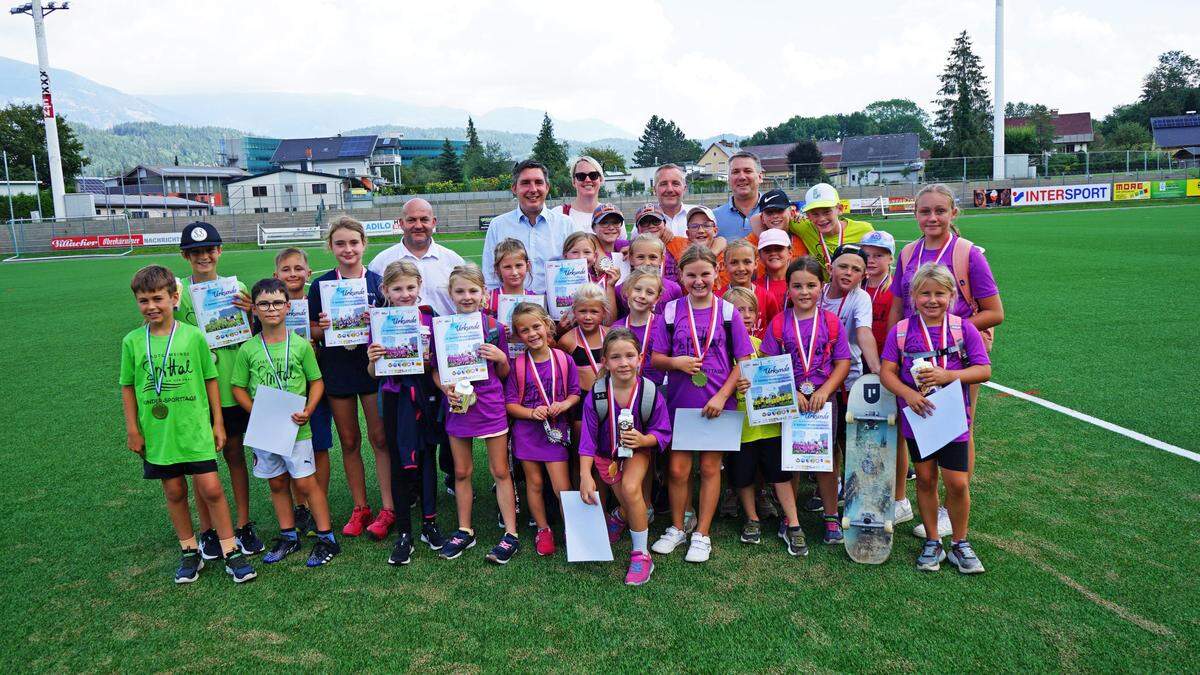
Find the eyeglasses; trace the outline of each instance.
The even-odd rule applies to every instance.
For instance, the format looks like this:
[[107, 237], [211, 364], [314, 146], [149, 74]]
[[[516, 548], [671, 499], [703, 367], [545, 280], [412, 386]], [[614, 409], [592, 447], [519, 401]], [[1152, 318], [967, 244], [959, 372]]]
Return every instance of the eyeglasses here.
[[689, 230], [697, 230], [715, 226], [715, 224], [709, 221], [703, 221], [705, 222], [692, 223], [688, 223], [686, 227]]
[[624, 226], [624, 224], [622, 221], [614, 220], [606, 220], [595, 224], [594, 227], [599, 228], [620, 228]]
[[574, 173], [575, 180], [581, 182], [588, 180], [597, 181], [601, 176], [600, 172], [595, 171], [589, 172], [578, 172]]
[[281, 310], [289, 306], [289, 302], [285, 300], [276, 300], [274, 301], [262, 301], [255, 303], [255, 307], [261, 311]]

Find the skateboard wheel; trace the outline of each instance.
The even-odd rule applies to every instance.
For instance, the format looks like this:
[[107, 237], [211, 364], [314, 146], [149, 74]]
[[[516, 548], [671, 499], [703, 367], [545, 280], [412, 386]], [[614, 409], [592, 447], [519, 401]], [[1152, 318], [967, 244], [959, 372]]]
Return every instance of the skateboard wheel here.
[[848, 529], [850, 526], [850, 520], [847, 516], [843, 516], [841, 522], [841, 527], [844, 529]]
[[894, 426], [896, 423], [896, 415], [894, 414], [889, 414], [887, 417], [887, 422], [889, 426]]
[[848, 411], [845, 416], [847, 424], [848, 423], [854, 423], [855, 419], [855, 417], [853, 413]]
[[884, 532], [888, 534], [892, 534], [894, 530], [894, 521], [890, 520], [885, 521], [883, 526]]

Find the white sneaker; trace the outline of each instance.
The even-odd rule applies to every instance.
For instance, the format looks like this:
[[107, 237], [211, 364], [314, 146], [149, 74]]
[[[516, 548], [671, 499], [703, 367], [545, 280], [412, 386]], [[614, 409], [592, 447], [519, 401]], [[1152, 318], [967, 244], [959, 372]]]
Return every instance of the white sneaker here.
[[897, 524], [909, 521], [914, 518], [914, 513], [911, 504], [906, 498], [902, 500], [895, 500], [894, 516], [893, 523]]
[[684, 515], [683, 524], [683, 529], [685, 533], [689, 535], [694, 532], [698, 524], [698, 520], [695, 513], [691, 511], [686, 511]]
[[687, 540], [687, 536], [683, 531], [671, 525], [656, 542], [651, 547], [654, 552], [665, 555], [672, 553], [676, 548]]
[[695, 531], [691, 536], [690, 545], [684, 559], [688, 562], [701, 563], [709, 560], [711, 553], [711, 541], [709, 537], [702, 535]]
[[[938, 514], [938, 525], [939, 537], [943, 538], [952, 535], [952, 527], [946, 507], [939, 507]], [[924, 524], [917, 524], [913, 531], [914, 536], [921, 539], [926, 539], [926, 534]]]

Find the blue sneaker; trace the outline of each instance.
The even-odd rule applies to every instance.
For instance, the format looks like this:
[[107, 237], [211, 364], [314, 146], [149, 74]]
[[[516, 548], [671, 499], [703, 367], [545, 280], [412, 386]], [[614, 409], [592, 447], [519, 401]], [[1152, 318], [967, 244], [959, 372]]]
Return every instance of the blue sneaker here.
[[940, 540], [926, 540], [921, 551], [916, 560], [916, 566], [917, 570], [924, 571], [935, 572], [940, 570], [940, 562], [946, 559], [947, 557]]
[[460, 529], [453, 533], [448, 541], [446, 541], [441, 550], [441, 554], [443, 558], [449, 560], [457, 558], [466, 550], [476, 545], [476, 539], [474, 535], [465, 531]]
[[518, 538], [512, 534], [506, 533], [497, 544], [486, 556], [486, 560], [501, 565], [506, 564], [516, 554], [520, 547]]
[[340, 544], [334, 539], [332, 535], [326, 537], [318, 535], [309, 557], [306, 562], [307, 567], [315, 567], [322, 566], [332, 561], [333, 557], [341, 552]]
[[828, 545], [844, 544], [844, 535], [836, 515], [826, 515], [824, 518], [825, 532], [823, 538], [823, 542]]
[[217, 560], [223, 558], [223, 553], [218, 536], [215, 530], [211, 528], [200, 533], [199, 540], [199, 552], [203, 560]]
[[391, 553], [388, 559], [388, 564], [395, 566], [406, 565], [410, 563], [413, 546], [412, 538], [410, 533], [405, 532], [400, 534], [396, 540]]
[[181, 559], [174, 578], [176, 584], [192, 583], [198, 579], [200, 570], [204, 568], [204, 561], [197, 549], [187, 549], [182, 551]]
[[281, 561], [289, 555], [300, 550], [300, 545], [298, 537], [291, 537], [282, 536], [274, 538], [270, 551], [263, 558], [263, 562], [267, 564], [272, 564]]
[[225, 570], [232, 578], [235, 583], [243, 583], [251, 581], [256, 578], [257, 574], [250, 563], [247, 557], [240, 551], [236, 549], [225, 557]]
[[422, 525], [420, 540], [428, 545], [431, 550], [436, 551], [440, 551], [445, 544], [445, 539], [440, 530], [435, 522], [427, 522]]
[[235, 540], [241, 552], [248, 556], [254, 555], [263, 551], [265, 546], [261, 539], [256, 535], [254, 523], [251, 521], [242, 527], [235, 529]]

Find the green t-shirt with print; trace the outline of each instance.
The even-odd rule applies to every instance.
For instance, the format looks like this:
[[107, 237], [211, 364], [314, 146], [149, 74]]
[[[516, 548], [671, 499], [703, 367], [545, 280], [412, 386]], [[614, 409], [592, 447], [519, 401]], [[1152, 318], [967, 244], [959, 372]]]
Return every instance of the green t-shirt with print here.
[[[777, 438], [781, 436], [781, 424], [777, 423], [755, 426], [750, 426], [748, 414], [744, 418], [741, 440], [743, 444], [767, 438]], [[760, 349], [761, 339], [753, 336], [749, 336], [754, 348], [754, 359], [763, 356]], [[745, 394], [741, 392], [736, 392], [737, 410], [746, 412]]]
[[[253, 399], [260, 385], [278, 388], [281, 381], [285, 391], [307, 397], [308, 382], [322, 379], [314, 352], [309, 342], [293, 332], [287, 331], [288, 343], [282, 342], [267, 345], [265, 351], [261, 334], [240, 345], [232, 368], [231, 385], [244, 388]], [[312, 434], [309, 425], [305, 424], [298, 430], [297, 441], [311, 438]], [[273, 362], [275, 374], [271, 374]], [[286, 367], [284, 358], [288, 359]], [[266, 357], [269, 352], [270, 360]], [[290, 345], [290, 357], [288, 351]]]
[[811, 222], [806, 219], [790, 222], [790, 230], [801, 238], [808, 250], [810, 255], [817, 259], [826, 269], [827, 280], [831, 271], [825, 259], [825, 250], [832, 256], [840, 241], [844, 243], [859, 243], [867, 233], [874, 231], [874, 227], [869, 222], [840, 218], [844, 225], [842, 234], [834, 232], [824, 236], [825, 249], [821, 244], [821, 236]]
[[[217, 377], [222, 407], [237, 406], [232, 394], [230, 379], [236, 354], [241, 345], [235, 344], [210, 350], [217, 369]], [[177, 318], [182, 321], [198, 327], [190, 290], [191, 282], [189, 278], [178, 279], [180, 291], [180, 301], [177, 311]], [[248, 294], [248, 289], [244, 283], [239, 280], [238, 285], [241, 291]]]
[[[145, 438], [145, 459], [152, 464], [164, 465], [211, 460], [216, 456], [205, 380], [216, 378], [217, 372], [203, 333], [196, 327], [177, 321], [174, 336], [164, 365], [163, 357], [170, 337], [150, 335], [150, 359], [146, 348], [147, 326], [142, 326], [128, 333], [122, 341], [119, 385], [132, 387], [135, 393], [139, 426]], [[151, 410], [159, 400], [167, 407], [167, 415], [162, 419], [156, 418]], [[162, 372], [161, 399], [155, 390], [155, 376]]]

